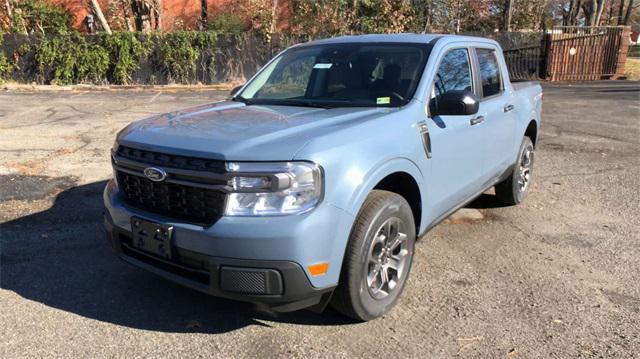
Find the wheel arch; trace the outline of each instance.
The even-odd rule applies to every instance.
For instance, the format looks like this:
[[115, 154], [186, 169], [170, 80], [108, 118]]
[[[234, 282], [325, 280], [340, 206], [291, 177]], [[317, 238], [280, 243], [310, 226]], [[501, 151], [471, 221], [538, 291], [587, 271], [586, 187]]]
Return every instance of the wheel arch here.
[[422, 204], [419, 186], [414, 178], [406, 172], [395, 172], [388, 175], [376, 184], [373, 190], [383, 190], [395, 193], [403, 197], [410, 205], [413, 215], [416, 228], [416, 233], [419, 233], [421, 221], [422, 209]]
[[537, 145], [538, 135], [538, 127], [537, 123], [535, 119], [532, 119], [529, 123], [525, 131], [524, 136], [525, 137], [529, 137], [533, 143], [534, 147]]

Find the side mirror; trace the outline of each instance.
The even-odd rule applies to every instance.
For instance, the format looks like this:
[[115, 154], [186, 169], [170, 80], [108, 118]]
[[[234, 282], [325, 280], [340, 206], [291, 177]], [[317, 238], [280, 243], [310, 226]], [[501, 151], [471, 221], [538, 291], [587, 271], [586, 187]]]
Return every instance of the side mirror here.
[[233, 96], [245, 85], [240, 85], [235, 87], [230, 91], [230, 95]]
[[471, 92], [467, 91], [451, 91], [431, 99], [429, 106], [431, 116], [442, 115], [460, 116], [467, 115], [472, 115], [477, 113], [479, 109], [479, 100], [477, 96]]

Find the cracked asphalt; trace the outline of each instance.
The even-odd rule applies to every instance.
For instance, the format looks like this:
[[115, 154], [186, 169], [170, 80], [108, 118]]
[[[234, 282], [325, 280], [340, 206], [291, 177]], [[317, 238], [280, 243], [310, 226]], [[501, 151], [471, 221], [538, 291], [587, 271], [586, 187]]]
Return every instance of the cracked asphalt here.
[[101, 192], [111, 172], [108, 153], [117, 130], [143, 116], [209, 102], [225, 95], [218, 92], [123, 91], [85, 92], [0, 92], [0, 357], [453, 357], [593, 358], [640, 356], [640, 83], [628, 82], [604, 82], [573, 85], [544, 85], [545, 97], [542, 131], [537, 149], [532, 192], [524, 205], [503, 208], [488, 192], [431, 231], [418, 243], [411, 277], [399, 305], [385, 317], [368, 323], [353, 323], [330, 310], [321, 315], [303, 311], [272, 316], [246, 304], [213, 298], [170, 283], [119, 261], [110, 251], [101, 231]]

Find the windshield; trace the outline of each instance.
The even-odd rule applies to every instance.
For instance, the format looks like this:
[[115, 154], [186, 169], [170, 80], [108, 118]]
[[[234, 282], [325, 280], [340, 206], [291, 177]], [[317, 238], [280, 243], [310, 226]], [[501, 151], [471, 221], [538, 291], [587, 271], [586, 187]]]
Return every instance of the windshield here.
[[412, 98], [432, 47], [426, 44], [364, 43], [342, 43], [298, 47], [287, 50], [263, 69], [234, 99], [250, 104], [273, 104], [328, 107], [374, 106], [395, 107], [404, 105]]

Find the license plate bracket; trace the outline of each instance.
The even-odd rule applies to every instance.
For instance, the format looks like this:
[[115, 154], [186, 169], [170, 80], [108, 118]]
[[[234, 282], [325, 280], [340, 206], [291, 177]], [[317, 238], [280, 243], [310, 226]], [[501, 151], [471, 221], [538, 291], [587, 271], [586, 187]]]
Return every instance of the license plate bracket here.
[[148, 221], [134, 216], [131, 220], [132, 236], [132, 246], [137, 249], [162, 258], [171, 259], [172, 255], [171, 245], [174, 227]]

